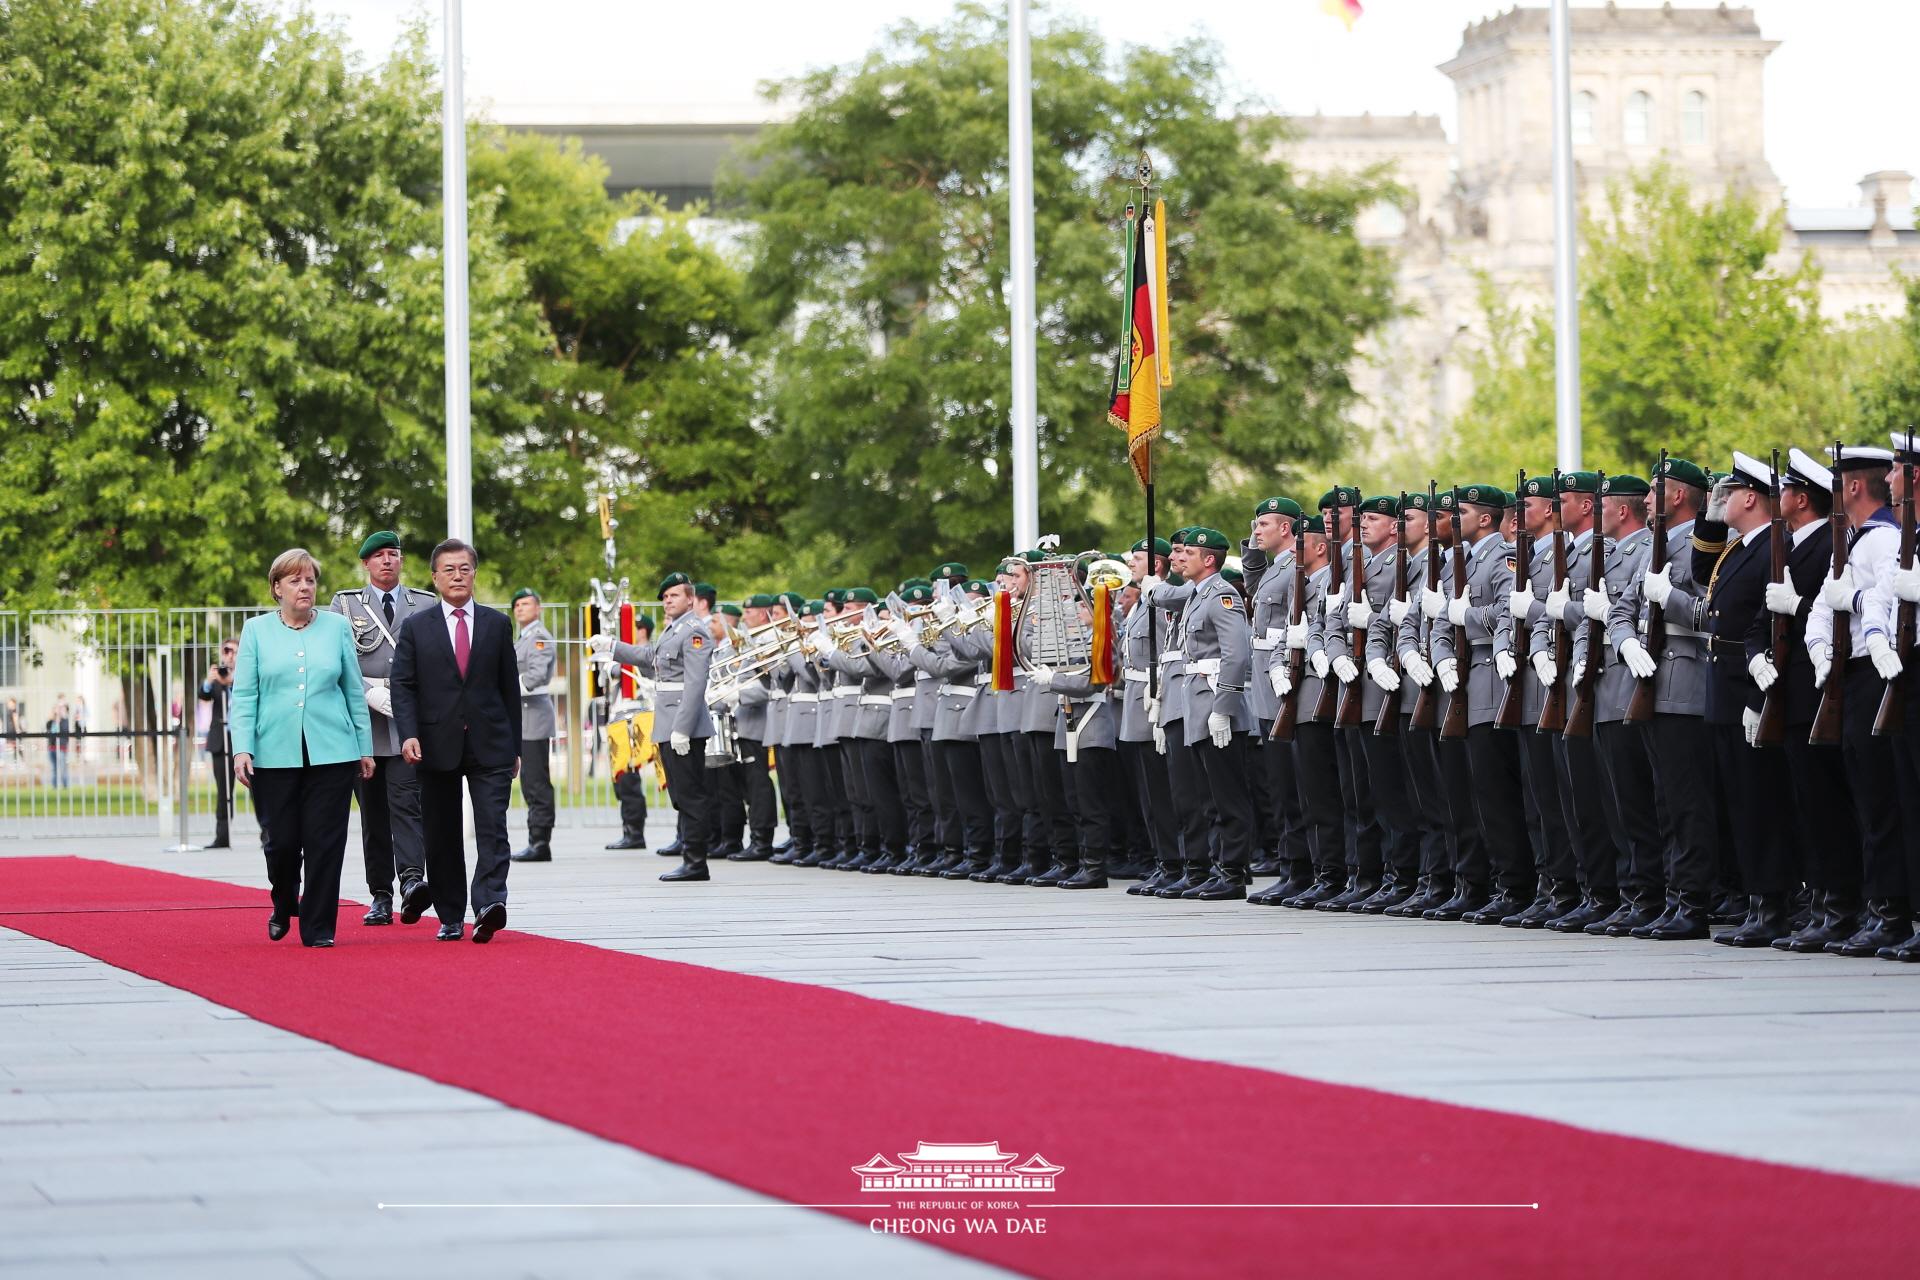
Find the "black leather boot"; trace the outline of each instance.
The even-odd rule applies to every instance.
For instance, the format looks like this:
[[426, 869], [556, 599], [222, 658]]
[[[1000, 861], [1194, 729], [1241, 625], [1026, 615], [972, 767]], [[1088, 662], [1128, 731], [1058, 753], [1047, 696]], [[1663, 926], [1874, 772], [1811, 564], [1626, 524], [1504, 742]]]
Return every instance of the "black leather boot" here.
[[1711, 936], [1709, 925], [1710, 902], [1706, 895], [1682, 892], [1673, 896], [1666, 909], [1659, 918], [1647, 925], [1631, 930], [1630, 936], [1654, 941], [1681, 941], [1704, 940]]
[[1105, 889], [1109, 883], [1109, 873], [1106, 866], [1108, 856], [1101, 852], [1082, 853], [1077, 870], [1070, 876], [1058, 882], [1061, 889]]
[[1658, 919], [1664, 910], [1662, 894], [1641, 892], [1622, 896], [1620, 903], [1610, 915], [1586, 926], [1584, 932], [1593, 936], [1626, 936], [1631, 929], [1649, 924]]
[[1314, 906], [1315, 911], [1332, 912], [1342, 912], [1347, 911], [1373, 894], [1380, 886], [1380, 882], [1370, 875], [1364, 876], [1356, 871], [1350, 875], [1345, 889], [1340, 893]]
[[1783, 939], [1790, 934], [1791, 899], [1787, 894], [1751, 895], [1747, 916], [1738, 928], [1714, 937], [1715, 943], [1742, 948], [1754, 948], [1768, 946], [1777, 939]]
[[1547, 921], [1544, 926], [1548, 930], [1569, 934], [1586, 932], [1590, 926], [1611, 916], [1620, 906], [1617, 895], [1609, 890], [1584, 895], [1580, 901], [1572, 910]]
[[643, 830], [635, 832], [624, 832], [620, 838], [604, 846], [607, 850], [619, 850], [642, 849], [648, 848]]
[[1346, 877], [1344, 867], [1328, 866], [1316, 870], [1313, 882], [1299, 893], [1283, 901], [1281, 905], [1291, 909], [1312, 910], [1321, 902], [1332, 899], [1345, 891]]
[[710, 880], [706, 857], [688, 855], [683, 858], [681, 866], [660, 876], [660, 880], [666, 882], [702, 882]]
[[393, 921], [392, 904], [392, 895], [388, 893], [375, 893], [373, 897], [373, 902], [364, 916], [362, 923], [367, 926], [382, 926], [391, 925]]
[[[683, 843], [677, 835], [672, 842], [656, 851], [658, 856], [667, 857], [680, 857], [683, 850]], [[638, 847], [646, 847], [643, 843]]]
[[1389, 870], [1380, 886], [1374, 893], [1349, 909], [1357, 913], [1375, 915], [1384, 914], [1390, 909], [1398, 908], [1414, 896], [1415, 884], [1412, 880], [1404, 879]]
[[1503, 887], [1496, 887], [1494, 894], [1477, 910], [1467, 912], [1460, 917], [1465, 922], [1477, 925], [1489, 925], [1498, 924], [1525, 911], [1531, 903], [1532, 899], [1523, 900], [1517, 891]]
[[1385, 915], [1402, 918], [1421, 918], [1427, 910], [1440, 906], [1451, 898], [1453, 890], [1453, 878], [1450, 873], [1436, 872], [1422, 878], [1417, 882], [1413, 895], [1400, 904], [1387, 908]]
[[1179, 870], [1177, 864], [1167, 863], [1156, 863], [1140, 881], [1128, 887], [1125, 891], [1130, 896], [1154, 896], [1158, 889], [1174, 878], [1178, 878]]
[[1014, 885], [1023, 885], [1046, 871], [1051, 864], [1051, 859], [1045, 852], [1035, 851], [1030, 853], [1016, 866], [998, 878], [999, 883]]
[[1843, 942], [1830, 944], [1826, 948], [1828, 953], [1855, 958], [1875, 956], [1881, 948], [1900, 948], [1913, 937], [1909, 903], [1905, 898], [1869, 899], [1866, 913], [1854, 935]]
[[739, 852], [728, 855], [730, 861], [768, 861], [772, 859], [774, 851], [770, 841], [754, 840], [747, 848]]
[[1771, 945], [1774, 949], [1802, 953], [1816, 953], [1824, 951], [1829, 943], [1844, 943], [1859, 929], [1860, 901], [1851, 894], [1825, 892], [1817, 895], [1811, 917], [1805, 925], [1788, 936], [1774, 940]]
[[791, 840], [777, 847], [769, 859], [771, 863], [778, 865], [793, 865], [806, 855], [806, 850], [796, 848]]
[[1709, 924], [1736, 924], [1744, 922], [1750, 914], [1749, 900], [1747, 896], [1728, 890], [1722, 890], [1715, 895], [1710, 915]]
[[1463, 920], [1468, 913], [1478, 910], [1491, 900], [1491, 891], [1488, 886], [1470, 881], [1457, 880], [1453, 892], [1449, 898], [1437, 906], [1426, 909], [1422, 914], [1423, 919], [1448, 922]]
[[1064, 859], [1056, 855], [1049, 866], [1043, 871], [1029, 878], [1025, 883], [1037, 887], [1051, 887], [1070, 877], [1077, 871], [1078, 865], [1077, 855]]
[[1207, 879], [1183, 892], [1182, 897], [1189, 900], [1204, 901], [1244, 900], [1247, 896], [1246, 883], [1251, 873], [1244, 867], [1215, 865]]
[[1515, 918], [1502, 919], [1503, 926], [1531, 929], [1543, 928], [1547, 921], [1572, 911], [1580, 904], [1581, 896], [1577, 884], [1571, 880], [1544, 880], [1534, 900]]
[[1181, 898], [1187, 890], [1204, 883], [1211, 875], [1211, 863], [1183, 863], [1179, 875], [1155, 891], [1155, 896], [1163, 898]]

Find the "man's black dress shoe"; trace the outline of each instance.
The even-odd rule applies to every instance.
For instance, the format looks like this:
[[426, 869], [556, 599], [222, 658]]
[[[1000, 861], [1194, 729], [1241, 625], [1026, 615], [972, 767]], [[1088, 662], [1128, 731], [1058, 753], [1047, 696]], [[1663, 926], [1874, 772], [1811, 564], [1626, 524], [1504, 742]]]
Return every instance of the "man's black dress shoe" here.
[[325, 938], [310, 942], [303, 942], [303, 945], [310, 948], [332, 948], [335, 944], [333, 939], [329, 938]]
[[645, 849], [647, 845], [644, 833], [638, 833], [631, 835], [623, 835], [618, 839], [604, 846], [607, 850]]
[[366, 926], [390, 926], [393, 920], [392, 909], [392, 898], [390, 894], [379, 893], [374, 895], [372, 904], [364, 916], [362, 923]]
[[504, 904], [496, 902], [483, 909], [476, 918], [473, 936], [474, 943], [483, 944], [489, 942], [494, 934], [507, 923], [507, 910]]
[[528, 847], [510, 854], [510, 862], [552, 862], [552, 856], [549, 847], [543, 845]]
[[681, 866], [660, 876], [660, 881], [671, 882], [708, 881], [710, 877], [706, 858], [683, 858]]
[[289, 918], [275, 915], [270, 917], [267, 928], [268, 937], [272, 941], [277, 941], [286, 936], [289, 929]]
[[201, 847], [204, 849], [225, 849], [231, 847], [230, 843], [226, 836], [222, 835], [218, 835]]
[[457, 941], [462, 939], [464, 932], [464, 926], [460, 923], [442, 923], [436, 935], [436, 941]]
[[417, 922], [431, 905], [431, 890], [424, 880], [415, 880], [402, 886], [402, 906], [401, 917], [402, 923], [410, 925]]
[[658, 856], [667, 857], [677, 857], [682, 855], [683, 843], [677, 836], [671, 843], [655, 851]]

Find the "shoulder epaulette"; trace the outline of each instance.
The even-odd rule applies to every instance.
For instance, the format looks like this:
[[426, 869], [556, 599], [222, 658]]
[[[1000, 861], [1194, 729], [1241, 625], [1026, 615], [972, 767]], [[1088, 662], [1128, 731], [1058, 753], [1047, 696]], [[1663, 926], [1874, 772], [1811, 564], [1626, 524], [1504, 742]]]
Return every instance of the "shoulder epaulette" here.
[[1710, 553], [1717, 552], [1723, 549], [1726, 545], [1726, 539], [1709, 540], [1696, 533], [1691, 538], [1693, 548], [1697, 550]]

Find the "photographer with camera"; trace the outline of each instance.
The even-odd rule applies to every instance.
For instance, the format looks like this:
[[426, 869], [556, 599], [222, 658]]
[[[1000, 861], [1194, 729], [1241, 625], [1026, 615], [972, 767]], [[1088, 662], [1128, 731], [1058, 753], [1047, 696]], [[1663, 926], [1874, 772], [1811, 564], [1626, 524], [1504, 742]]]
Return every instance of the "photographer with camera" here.
[[216, 790], [216, 820], [215, 835], [205, 848], [230, 848], [229, 827], [234, 782], [228, 731], [228, 712], [233, 682], [233, 670], [238, 650], [238, 640], [230, 637], [221, 642], [218, 660], [210, 666], [198, 692], [198, 699], [212, 703], [206, 735], [206, 749], [210, 758]]

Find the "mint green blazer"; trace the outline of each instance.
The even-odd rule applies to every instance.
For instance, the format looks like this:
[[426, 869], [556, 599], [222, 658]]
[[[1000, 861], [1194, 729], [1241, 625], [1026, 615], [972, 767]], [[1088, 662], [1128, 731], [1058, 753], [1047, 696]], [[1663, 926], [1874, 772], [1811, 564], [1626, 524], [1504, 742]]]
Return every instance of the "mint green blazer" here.
[[345, 616], [317, 608], [311, 623], [298, 631], [287, 627], [276, 611], [252, 618], [243, 626], [228, 714], [233, 753], [251, 753], [255, 768], [301, 768], [303, 740], [309, 764], [352, 762], [372, 754], [370, 718], [351, 628]]

